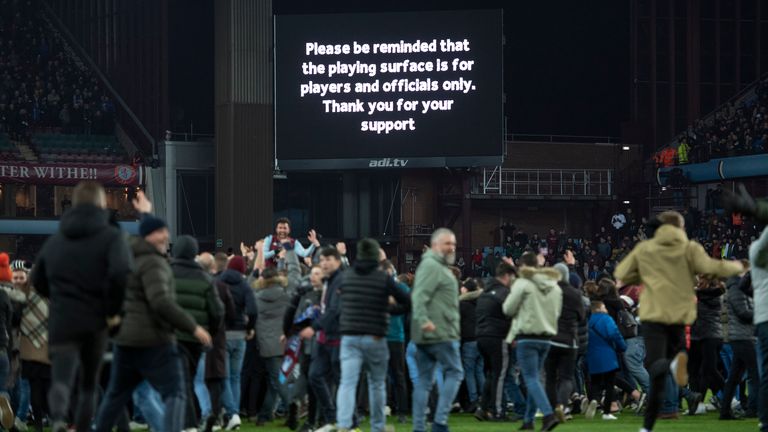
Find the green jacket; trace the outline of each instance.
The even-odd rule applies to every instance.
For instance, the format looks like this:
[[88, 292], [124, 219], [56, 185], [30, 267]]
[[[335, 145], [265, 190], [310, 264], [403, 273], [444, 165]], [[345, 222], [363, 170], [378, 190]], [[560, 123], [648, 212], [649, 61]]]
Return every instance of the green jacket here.
[[[171, 267], [174, 275], [176, 300], [178, 305], [193, 317], [196, 323], [212, 333], [216, 333], [224, 318], [224, 308], [212, 279], [193, 259], [177, 259], [172, 260]], [[177, 330], [176, 334], [178, 341], [193, 342], [198, 342], [192, 334]]]
[[[431, 344], [452, 341], [460, 339], [460, 324], [459, 291], [458, 281], [443, 258], [430, 250], [425, 252], [417, 269], [412, 294], [412, 313], [411, 336], [412, 341], [417, 344]], [[437, 330], [428, 333], [422, 332], [421, 327], [430, 320], [435, 326]]]

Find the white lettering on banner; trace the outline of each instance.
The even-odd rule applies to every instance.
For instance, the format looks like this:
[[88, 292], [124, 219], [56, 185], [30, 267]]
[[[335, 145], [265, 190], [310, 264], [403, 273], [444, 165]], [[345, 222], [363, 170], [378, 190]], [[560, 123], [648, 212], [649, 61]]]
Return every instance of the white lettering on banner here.
[[[386, 135], [395, 132], [415, 131], [419, 121], [432, 115], [451, 111], [466, 100], [463, 95], [469, 95], [477, 90], [475, 75], [477, 68], [483, 66], [476, 63], [470, 39], [458, 35], [451, 38], [441, 38], [389, 41], [372, 41], [344, 40], [325, 43], [318, 41], [305, 41], [304, 46], [304, 58], [298, 52], [300, 73], [308, 80], [299, 83], [299, 96], [303, 99], [319, 100], [324, 114], [333, 115], [344, 113], [366, 113], [370, 120], [360, 121], [360, 131]], [[394, 112], [408, 112], [415, 116], [407, 119], [395, 120], [378, 116]], [[355, 95], [347, 101], [337, 95]], [[385, 74], [385, 79], [369, 79]], [[376, 97], [381, 94], [392, 95], [388, 98]], [[394, 164], [399, 163], [399, 158], [388, 162]], [[319, 82], [330, 78], [335, 82]], [[363, 55], [360, 60], [354, 57]]]
[[83, 180], [96, 180], [106, 184], [115, 184], [120, 185], [139, 184], [140, 180], [137, 169], [129, 165], [105, 166], [98, 168], [94, 168], [86, 166], [60, 166], [29, 164], [0, 164], [0, 182], [17, 179], [23, 181], [58, 184], [74, 184]]

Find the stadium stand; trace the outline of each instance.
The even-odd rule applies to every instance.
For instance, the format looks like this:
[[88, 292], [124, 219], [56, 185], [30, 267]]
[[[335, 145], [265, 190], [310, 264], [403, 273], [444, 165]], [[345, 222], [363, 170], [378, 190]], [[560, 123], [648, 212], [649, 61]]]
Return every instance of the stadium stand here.
[[768, 77], [764, 77], [752, 85], [737, 101], [727, 103], [706, 118], [699, 120], [676, 138], [676, 142], [661, 149], [654, 156], [657, 166], [669, 166], [683, 164], [705, 162], [713, 158], [721, 158], [765, 153], [768, 149]]
[[114, 136], [115, 106], [100, 86], [99, 81], [73, 53], [61, 34], [43, 17], [31, 1], [0, 0], [0, 157], [4, 160], [25, 160], [29, 161], [102, 163], [122, 161], [128, 156]]

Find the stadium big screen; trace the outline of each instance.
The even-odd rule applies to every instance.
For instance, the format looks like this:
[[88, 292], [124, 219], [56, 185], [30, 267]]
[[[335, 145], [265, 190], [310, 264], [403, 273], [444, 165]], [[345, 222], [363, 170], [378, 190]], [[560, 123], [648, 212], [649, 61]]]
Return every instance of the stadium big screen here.
[[503, 125], [502, 10], [463, 10], [396, 13], [306, 15], [279, 15], [275, 17], [275, 145], [279, 168], [289, 170], [487, 166], [500, 164], [502, 159]]

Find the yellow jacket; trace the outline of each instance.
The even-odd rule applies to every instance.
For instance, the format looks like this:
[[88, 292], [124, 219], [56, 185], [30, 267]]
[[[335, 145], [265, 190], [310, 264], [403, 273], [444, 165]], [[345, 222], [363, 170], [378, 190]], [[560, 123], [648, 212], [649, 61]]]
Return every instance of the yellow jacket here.
[[671, 225], [663, 225], [657, 229], [653, 238], [639, 243], [625, 259], [616, 268], [614, 276], [625, 284], [644, 284], [644, 289], [640, 295], [639, 310], [640, 321], [664, 324], [692, 324], [696, 318], [695, 275], [700, 274], [708, 274], [723, 277], [735, 275], [742, 271], [742, 266], [736, 262], [711, 259], [700, 244], [687, 238], [685, 231]]

